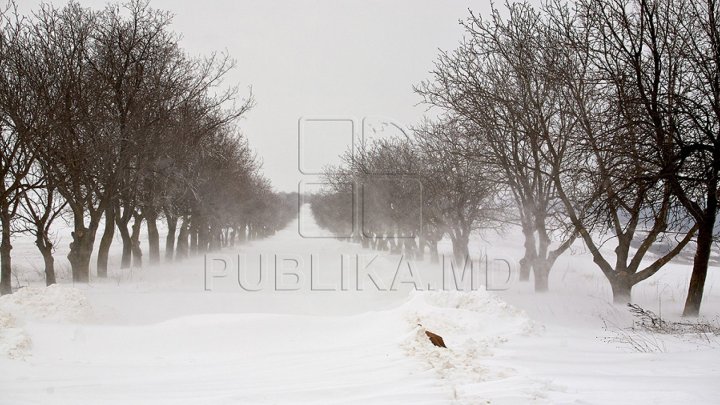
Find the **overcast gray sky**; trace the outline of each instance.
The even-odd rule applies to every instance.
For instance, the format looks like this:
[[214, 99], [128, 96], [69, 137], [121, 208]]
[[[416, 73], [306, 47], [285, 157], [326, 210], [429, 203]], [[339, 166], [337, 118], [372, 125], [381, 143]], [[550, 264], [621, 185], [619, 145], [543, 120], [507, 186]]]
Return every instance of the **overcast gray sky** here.
[[[490, 2], [465, 0], [403, 1], [288, 1], [232, 0], [196, 1], [151, 0], [152, 7], [171, 11], [175, 14], [174, 29], [183, 35], [182, 44], [189, 53], [199, 55], [226, 49], [238, 61], [238, 67], [228, 77], [228, 83], [238, 83], [245, 92], [250, 85], [258, 104], [239, 125], [263, 161], [265, 175], [271, 179], [276, 189], [286, 191], [296, 190], [301, 179], [310, 180], [312, 176], [303, 176], [298, 169], [298, 118], [303, 117], [345, 117], [356, 120], [361, 128], [363, 116], [376, 123], [380, 118], [410, 126], [422, 117], [425, 107], [416, 105], [420, 100], [411, 87], [427, 77], [438, 48], [453, 49], [463, 34], [457, 20], [466, 17], [469, 8], [487, 15]], [[341, 133], [335, 139], [328, 130], [320, 135], [303, 155], [309, 160], [304, 167], [322, 166], [322, 159], [329, 160], [347, 136]], [[107, 4], [106, 0], [80, 0], [83, 5], [100, 8]], [[20, 7], [26, 11], [36, 7], [41, 1], [23, 0]], [[56, 0], [50, 2], [61, 6], [67, 1]]]

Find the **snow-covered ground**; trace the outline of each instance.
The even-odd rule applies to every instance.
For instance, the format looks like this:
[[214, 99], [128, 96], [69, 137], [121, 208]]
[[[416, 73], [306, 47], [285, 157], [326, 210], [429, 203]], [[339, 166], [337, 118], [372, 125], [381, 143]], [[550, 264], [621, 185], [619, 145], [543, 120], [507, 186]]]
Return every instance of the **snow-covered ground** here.
[[[716, 404], [720, 393], [720, 337], [630, 335], [634, 339], [642, 339], [651, 350], [640, 354], [618, 337], [634, 321], [626, 309], [611, 305], [609, 287], [581, 247], [560, 259], [551, 277], [551, 292], [542, 296], [532, 293], [531, 283], [502, 283], [502, 258], [514, 265], [522, 245], [513, 232], [472, 242], [475, 254], [484, 253], [493, 268], [490, 284], [504, 291], [414, 291], [412, 282], [437, 287], [443, 282], [442, 266], [362, 249], [358, 245], [330, 238], [300, 238], [296, 221], [273, 237], [239, 246], [208, 257], [131, 270], [117, 270], [118, 251], [114, 251], [110, 278], [72, 286], [64, 259], [67, 231], [59, 231], [60, 245], [57, 255], [62, 283], [48, 288], [42, 287], [39, 259], [30, 240], [17, 238], [13, 248], [19, 291], [0, 300], [0, 403], [96, 404], [117, 403], [329, 403], [608, 404]], [[678, 261], [634, 289], [634, 301], [668, 319], [679, 319], [689, 275], [689, 264]], [[715, 323], [720, 315], [720, 275], [714, 266], [709, 276], [702, 313]], [[424, 333], [427, 329], [442, 336], [448, 348], [433, 347]], [[304, 232], [316, 226], [305, 206], [302, 215]], [[265, 272], [258, 284], [258, 268]]]

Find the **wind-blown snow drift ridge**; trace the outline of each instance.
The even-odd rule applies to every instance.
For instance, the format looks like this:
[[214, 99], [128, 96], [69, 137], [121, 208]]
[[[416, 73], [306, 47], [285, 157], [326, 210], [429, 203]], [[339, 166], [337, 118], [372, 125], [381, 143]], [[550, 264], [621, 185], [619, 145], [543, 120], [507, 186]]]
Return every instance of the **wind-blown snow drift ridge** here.
[[22, 288], [12, 294], [0, 297], [0, 308], [11, 313], [15, 316], [24, 319], [43, 320], [61, 322], [85, 322], [93, 319], [92, 307], [84, 293], [78, 289], [71, 286], [56, 284], [46, 287], [39, 287], [33, 286]]
[[17, 327], [15, 318], [10, 314], [0, 309], [0, 356], [5, 356], [12, 359], [20, 359], [25, 357], [30, 349], [31, 343], [30, 339], [22, 328]]
[[[483, 358], [494, 356], [492, 349], [518, 335], [526, 336], [537, 332], [541, 327], [532, 322], [523, 311], [514, 308], [485, 290], [469, 292], [447, 291], [427, 292], [413, 292], [408, 301], [400, 308], [412, 331], [401, 344], [406, 354], [425, 362], [429, 368], [433, 369], [453, 393], [454, 398], [462, 401], [482, 399], [473, 396], [465, 387], [482, 382], [507, 378], [517, 374], [514, 370], [508, 368], [488, 367], [483, 366]], [[448, 348], [435, 347], [425, 334], [427, 330], [442, 336]]]
[[58, 322], [83, 322], [93, 319], [92, 309], [85, 294], [74, 287], [54, 284], [48, 287], [25, 287], [13, 294], [0, 297], [0, 355], [13, 359], [25, 358], [30, 352], [32, 341], [22, 326], [26, 320], [34, 320]]

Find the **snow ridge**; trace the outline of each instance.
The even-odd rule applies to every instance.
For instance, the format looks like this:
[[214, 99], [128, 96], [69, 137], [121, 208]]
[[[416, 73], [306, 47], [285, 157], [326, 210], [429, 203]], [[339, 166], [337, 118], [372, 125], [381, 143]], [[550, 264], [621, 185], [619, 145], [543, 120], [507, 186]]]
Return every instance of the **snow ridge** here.
[[[405, 319], [412, 329], [401, 345], [407, 355], [426, 363], [429, 369], [433, 369], [451, 391], [455, 399], [465, 403], [478, 403], [482, 396], [482, 392], [471, 388], [475, 384], [509, 378], [517, 374], [515, 370], [509, 368], [485, 367], [482, 360], [493, 356], [493, 349], [506, 342], [514, 336], [525, 336], [536, 333], [541, 328], [528, 318], [525, 312], [512, 307], [489, 292], [480, 290], [471, 292], [445, 291], [412, 293], [408, 302], [401, 307]], [[433, 346], [425, 334], [427, 330], [442, 336], [448, 347], [444, 348]]]

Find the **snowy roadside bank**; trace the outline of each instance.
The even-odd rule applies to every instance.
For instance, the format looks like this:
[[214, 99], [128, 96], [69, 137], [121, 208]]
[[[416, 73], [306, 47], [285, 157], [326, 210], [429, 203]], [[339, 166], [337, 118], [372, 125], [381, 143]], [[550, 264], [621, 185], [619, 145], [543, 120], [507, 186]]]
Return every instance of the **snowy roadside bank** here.
[[[17, 317], [28, 342], [21, 356], [9, 356], [0, 362], [13, 369], [12, 375], [4, 375], [0, 382], [12, 403], [24, 403], [36, 398], [55, 403], [133, 402], [138, 403], [189, 403], [213, 397], [216, 403], [263, 402], [319, 403], [332, 397], [347, 403], [365, 403], [370, 400], [385, 403], [444, 403], [455, 399], [475, 401], [476, 397], [463, 394], [463, 384], [506, 377], [478, 365], [482, 358], [492, 355], [493, 348], [517, 333], [529, 333], [533, 325], [525, 315], [488, 294], [438, 292], [414, 294], [397, 308], [348, 316], [317, 316], [278, 314], [212, 314], [187, 316], [147, 325], [107, 325], [92, 322], [92, 309], [81, 291], [68, 286], [32, 287], [0, 302], [0, 310]], [[435, 348], [420, 331], [423, 327], [444, 333], [449, 349]]]

